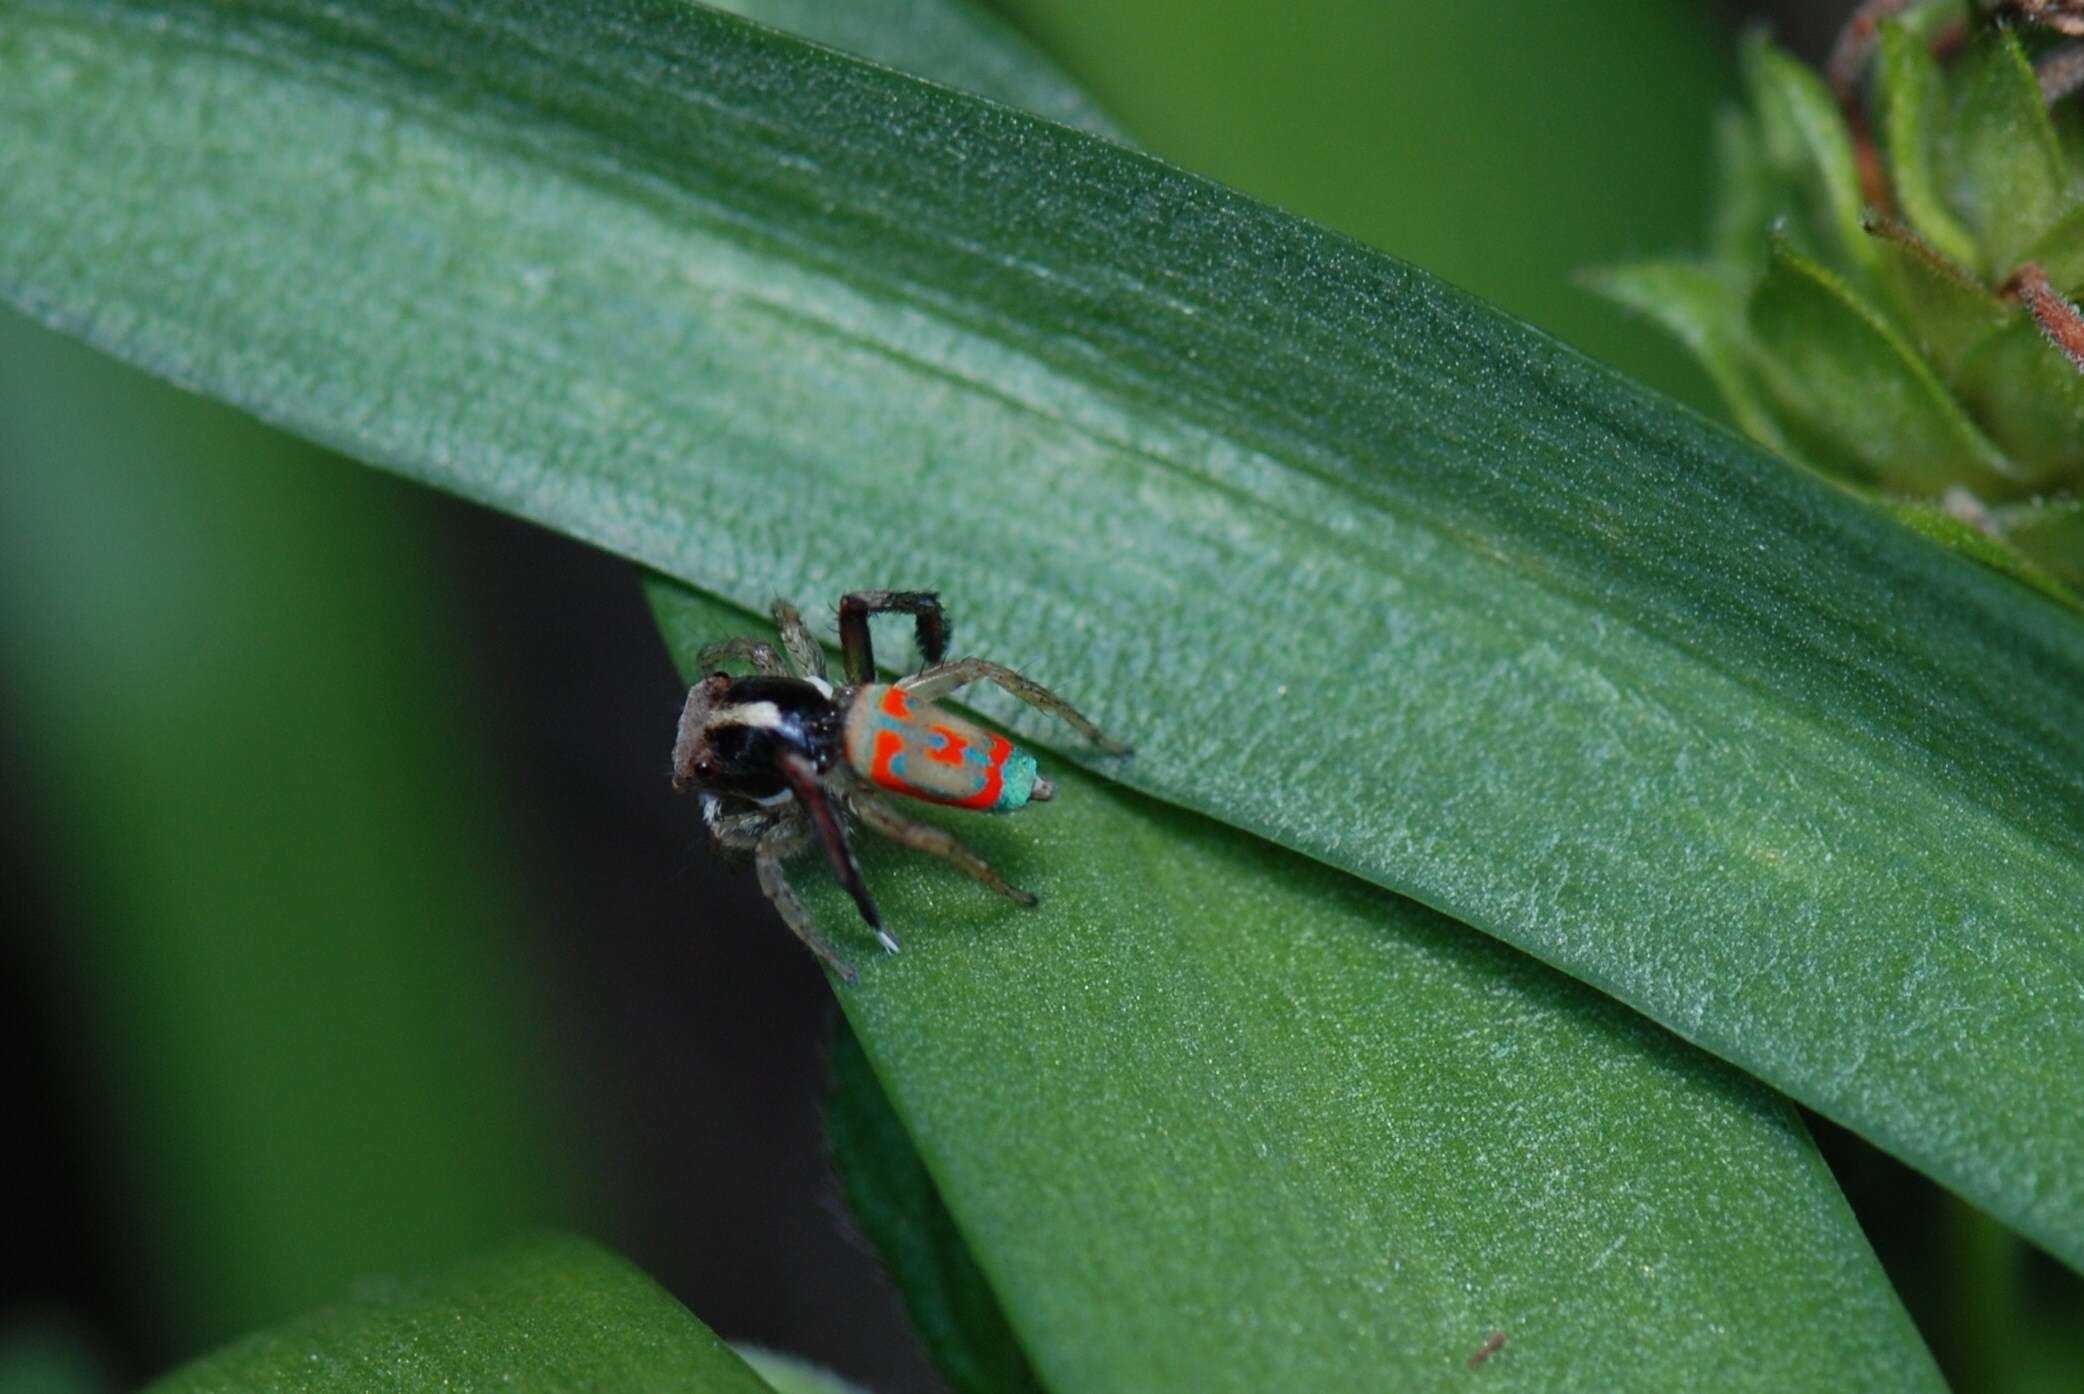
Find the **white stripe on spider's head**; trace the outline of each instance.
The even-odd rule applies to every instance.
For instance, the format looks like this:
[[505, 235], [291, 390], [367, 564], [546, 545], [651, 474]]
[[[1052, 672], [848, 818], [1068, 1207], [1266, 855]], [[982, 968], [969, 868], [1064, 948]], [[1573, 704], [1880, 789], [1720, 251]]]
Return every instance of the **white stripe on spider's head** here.
[[774, 730], [783, 727], [783, 719], [779, 708], [773, 701], [758, 701], [717, 707], [710, 712], [707, 724], [711, 726], [737, 725], [755, 729]]

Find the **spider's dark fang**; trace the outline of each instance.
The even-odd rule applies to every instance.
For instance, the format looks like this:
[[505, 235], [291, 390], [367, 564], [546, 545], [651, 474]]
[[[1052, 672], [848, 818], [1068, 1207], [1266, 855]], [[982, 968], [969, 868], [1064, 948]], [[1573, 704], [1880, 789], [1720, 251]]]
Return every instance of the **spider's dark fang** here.
[[[750, 639], [729, 639], [703, 648], [703, 663], [746, 662], [758, 671], [746, 677], [716, 671], [690, 689], [681, 714], [673, 756], [673, 787], [700, 792], [706, 823], [719, 847], [753, 853], [763, 889], [794, 933], [840, 976], [850, 982], [855, 974], [827, 944], [782, 876], [782, 861], [815, 840], [885, 950], [897, 952], [898, 942], [884, 927], [848, 842], [847, 825], [856, 818], [885, 836], [942, 857], [981, 883], [1025, 905], [1035, 902], [944, 830], [905, 818], [880, 801], [876, 788], [931, 802], [980, 811], [1007, 812], [1051, 798], [1054, 786], [1037, 774], [1035, 758], [1006, 739], [934, 705], [937, 699], [976, 681], [990, 681], [1035, 708], [1057, 715], [1112, 753], [1127, 753], [1050, 690], [1003, 666], [977, 658], [944, 662], [950, 627], [935, 593], [872, 590], [845, 595], [838, 610], [847, 684], [837, 688], [824, 678], [822, 651], [793, 606], [778, 601], [773, 609], [783, 648]], [[925, 670], [894, 684], [876, 683], [869, 618], [885, 612], [912, 614]]]

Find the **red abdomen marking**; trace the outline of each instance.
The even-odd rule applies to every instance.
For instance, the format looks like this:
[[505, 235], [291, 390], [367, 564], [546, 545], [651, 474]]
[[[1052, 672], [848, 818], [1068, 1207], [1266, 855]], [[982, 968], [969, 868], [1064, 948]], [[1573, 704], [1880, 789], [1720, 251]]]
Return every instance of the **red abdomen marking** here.
[[1009, 812], [1027, 803], [1036, 778], [1034, 758], [1002, 737], [928, 703], [918, 702], [900, 688], [879, 684], [861, 688], [848, 709], [845, 732], [845, 754], [850, 767], [882, 789], [938, 803], [984, 811]]

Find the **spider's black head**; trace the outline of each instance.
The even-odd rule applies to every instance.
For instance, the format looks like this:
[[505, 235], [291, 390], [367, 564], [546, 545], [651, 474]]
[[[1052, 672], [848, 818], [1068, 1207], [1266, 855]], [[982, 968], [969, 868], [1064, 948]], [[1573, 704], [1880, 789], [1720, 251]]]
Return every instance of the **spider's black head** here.
[[820, 773], [830, 767], [838, 754], [843, 717], [829, 690], [809, 681], [775, 677], [732, 678], [719, 672], [691, 687], [681, 715], [673, 756], [673, 786], [677, 792], [691, 788], [753, 800], [765, 800], [789, 791], [780, 764], [785, 754], [798, 755]]

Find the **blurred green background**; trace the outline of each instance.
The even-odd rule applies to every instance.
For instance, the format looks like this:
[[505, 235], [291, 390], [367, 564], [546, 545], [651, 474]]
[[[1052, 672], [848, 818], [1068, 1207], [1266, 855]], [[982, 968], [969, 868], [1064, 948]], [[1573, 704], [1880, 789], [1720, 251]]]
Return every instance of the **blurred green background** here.
[[[15, 1130], [29, 1162], [0, 1314], [0, 1386], [111, 1388], [343, 1291], [363, 1276], [425, 1268], [540, 1223], [590, 1232], [632, 1256], [724, 1334], [812, 1355], [888, 1394], [936, 1388], [871, 1262], [850, 1237], [822, 1161], [816, 1112], [828, 1018], [824, 985], [743, 878], [713, 866], [661, 777], [677, 687], [625, 566], [293, 442], [0, 313], [0, 748], [5, 750], [5, 1013], [27, 1084]], [[1752, 7], [1698, 0], [1500, 0], [1480, 8], [1388, 0], [1010, 0], [1002, 7], [1156, 152], [1419, 263], [1705, 409], [1705, 383], [1657, 337], [1571, 285], [1579, 267], [1696, 243], [1707, 215], [1711, 113], [1733, 90], [1733, 36]], [[1942, 1358], [1969, 1387], [2049, 1387], [2073, 1351], [2046, 1334], [2074, 1309], [2075, 1283], [2004, 1235], [1848, 1138], [1824, 1140]], [[1784, 31], [1815, 54], [1846, 5], [1789, 6]]]

